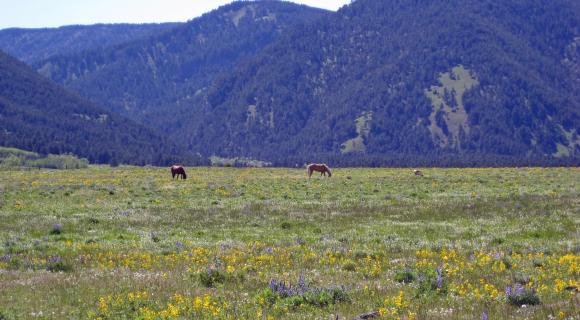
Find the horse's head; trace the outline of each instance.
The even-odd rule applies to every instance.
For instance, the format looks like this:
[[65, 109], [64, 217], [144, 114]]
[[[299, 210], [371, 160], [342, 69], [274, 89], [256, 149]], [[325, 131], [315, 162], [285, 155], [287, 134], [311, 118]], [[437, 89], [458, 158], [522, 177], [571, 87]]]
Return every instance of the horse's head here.
[[182, 175], [184, 180], [187, 179], [187, 176], [184, 170]]
[[326, 171], [328, 174], [330, 178], [332, 175], [331, 169], [325, 164], [324, 165], [324, 166], [326, 170]]

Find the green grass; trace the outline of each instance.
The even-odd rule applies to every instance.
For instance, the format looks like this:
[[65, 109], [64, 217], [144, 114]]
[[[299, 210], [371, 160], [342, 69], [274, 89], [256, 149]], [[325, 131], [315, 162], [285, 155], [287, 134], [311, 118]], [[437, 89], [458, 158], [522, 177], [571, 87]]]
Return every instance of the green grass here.
[[[0, 318], [13, 319], [97, 319], [199, 318], [204, 319], [326, 319], [335, 314], [347, 319], [372, 311], [380, 311], [384, 319], [480, 319], [484, 310], [490, 319], [547, 319], [551, 316], [572, 319], [580, 312], [574, 292], [564, 288], [577, 285], [580, 277], [579, 202], [579, 168], [481, 169], [421, 169], [426, 177], [415, 177], [409, 169], [334, 169], [332, 178], [307, 179], [305, 170], [283, 169], [189, 168], [187, 180], [172, 180], [168, 168], [92, 166], [81, 170], [0, 171]], [[538, 295], [539, 305], [520, 307], [504, 294], [506, 287], [522, 282], [530, 296]], [[271, 292], [270, 280], [297, 285], [302, 273], [305, 290], [288, 293]], [[403, 282], [396, 280], [407, 266], [414, 279]], [[437, 286], [438, 267], [441, 266], [441, 286]]]

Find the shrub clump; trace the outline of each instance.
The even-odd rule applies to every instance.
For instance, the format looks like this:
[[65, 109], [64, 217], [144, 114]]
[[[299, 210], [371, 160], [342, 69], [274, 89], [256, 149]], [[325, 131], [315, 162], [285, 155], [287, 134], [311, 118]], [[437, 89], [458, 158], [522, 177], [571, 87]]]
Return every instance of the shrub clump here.
[[405, 270], [399, 271], [395, 274], [395, 279], [397, 282], [404, 283], [411, 283], [416, 280], [416, 275], [410, 271], [408, 267], [406, 265], [404, 269]]
[[210, 267], [205, 271], [198, 274], [199, 279], [202, 285], [208, 288], [215, 287], [216, 284], [225, 282], [226, 278], [225, 274], [219, 270], [217, 263], [214, 267]]
[[285, 229], [286, 230], [291, 228], [292, 227], [291, 223], [287, 221], [283, 221], [280, 225], [280, 226], [281, 229]]
[[432, 293], [447, 294], [447, 282], [443, 280], [445, 279], [441, 265], [436, 270], [432, 269], [427, 269], [425, 273], [420, 273], [417, 278], [418, 286], [417, 290], [417, 294], [427, 294]]
[[50, 232], [51, 235], [58, 235], [62, 233], [62, 225], [60, 224], [54, 224]]
[[343, 286], [338, 286], [327, 288], [322, 288], [312, 287], [306, 284], [303, 279], [303, 275], [301, 274], [296, 285], [292, 286], [292, 283], [287, 283], [283, 281], [270, 280], [269, 287], [260, 292], [256, 297], [258, 301], [267, 303], [272, 305], [276, 303], [284, 307], [295, 308], [301, 305], [308, 305], [318, 307], [325, 307], [343, 301], [348, 301], [347, 289]]
[[71, 266], [65, 263], [60, 256], [54, 256], [47, 260], [46, 266], [46, 270], [52, 272], [68, 272], [72, 270]]
[[527, 288], [517, 283], [514, 287], [508, 286], [506, 289], [506, 295], [508, 303], [515, 306], [532, 305], [537, 305], [541, 303], [541, 302], [534, 289], [532, 288]]
[[346, 271], [350, 271], [351, 272], [356, 271], [356, 263], [353, 261], [349, 259], [342, 265], [342, 269]]

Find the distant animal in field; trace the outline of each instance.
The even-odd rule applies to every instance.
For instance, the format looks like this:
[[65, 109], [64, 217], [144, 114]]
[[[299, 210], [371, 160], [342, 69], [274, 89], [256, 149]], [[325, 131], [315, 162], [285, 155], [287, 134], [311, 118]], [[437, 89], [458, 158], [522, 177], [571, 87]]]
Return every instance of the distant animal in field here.
[[176, 175], [178, 180], [180, 177], [185, 180], [187, 177], [184, 167], [180, 165], [173, 165], [171, 168], [171, 170], [172, 178], [175, 179]]
[[413, 171], [416, 176], [422, 176], [420, 177], [424, 176], [422, 172], [419, 170], [415, 170]]
[[322, 175], [326, 176], [327, 172], [329, 177], [333, 176], [332, 175], [332, 173], [329, 167], [325, 164], [316, 164], [314, 163], [312, 164], [307, 165], [307, 169], [308, 177], [311, 178], [312, 173], [315, 171], [320, 172], [322, 177]]

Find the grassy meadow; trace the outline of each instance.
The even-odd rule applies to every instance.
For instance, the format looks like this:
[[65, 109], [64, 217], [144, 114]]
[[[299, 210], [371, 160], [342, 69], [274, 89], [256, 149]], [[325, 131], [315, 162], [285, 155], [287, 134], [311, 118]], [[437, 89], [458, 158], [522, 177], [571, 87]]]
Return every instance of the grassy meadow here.
[[168, 168], [91, 166], [80, 170], [0, 170], [0, 319], [337, 319], [350, 319], [373, 311], [378, 319], [580, 319], [580, 209], [580, 168], [466, 169], [424, 169], [424, 177], [414, 176], [410, 169], [334, 169], [332, 178], [306, 177], [305, 169], [188, 168], [188, 180], [172, 180]]

